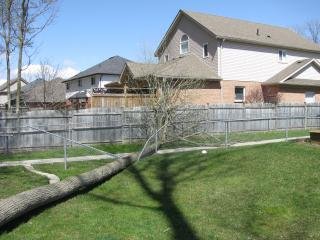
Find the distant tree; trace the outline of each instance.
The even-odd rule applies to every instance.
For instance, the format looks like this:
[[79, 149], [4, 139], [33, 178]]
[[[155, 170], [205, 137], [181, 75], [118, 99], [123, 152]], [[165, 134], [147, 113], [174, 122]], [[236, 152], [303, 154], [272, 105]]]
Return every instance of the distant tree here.
[[37, 78], [42, 80], [43, 84], [43, 86], [44, 87], [40, 88], [43, 92], [38, 94], [42, 94], [43, 98], [42, 103], [43, 101], [43, 108], [46, 109], [48, 99], [46, 98], [50, 95], [51, 101], [55, 93], [59, 90], [57, 89], [56, 89], [54, 84], [52, 84], [52, 81], [56, 79], [58, 75], [58, 72], [59, 68], [57, 65], [56, 67], [51, 64], [49, 60], [42, 60], [40, 63], [40, 68], [38, 73], [37, 74]]
[[261, 88], [257, 88], [250, 90], [246, 97], [246, 103], [263, 103], [264, 101], [264, 96]]
[[14, 49], [13, 32], [13, 28], [14, 14], [13, 16], [14, 8], [14, 0], [0, 0], [0, 36], [3, 43], [3, 45], [2, 43], [3, 48], [1, 52], [5, 53], [6, 61], [6, 69], [7, 91], [7, 106], [9, 111], [11, 108], [11, 92], [10, 88], [11, 72], [10, 62], [11, 58], [11, 53], [12, 53]]
[[311, 40], [315, 43], [320, 44], [320, 20], [314, 20], [316, 19], [312, 20], [311, 20], [302, 25], [300, 25], [296, 26], [292, 29], [300, 35], [307, 38]]
[[57, 10], [57, 0], [17, 0], [17, 5], [15, 13], [16, 16], [15, 27], [16, 36], [18, 52], [18, 57], [17, 90], [16, 107], [16, 111], [19, 112], [20, 110], [21, 84], [21, 75], [22, 71], [23, 55], [27, 53], [27, 49], [33, 47], [34, 40], [37, 35], [50, 25], [56, 16]]

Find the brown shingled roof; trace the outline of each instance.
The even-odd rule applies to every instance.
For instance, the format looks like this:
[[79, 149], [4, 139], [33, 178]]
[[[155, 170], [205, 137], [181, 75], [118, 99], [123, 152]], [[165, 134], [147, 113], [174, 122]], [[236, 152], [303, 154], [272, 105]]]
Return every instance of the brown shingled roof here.
[[179, 22], [182, 17], [186, 17], [196, 23], [205, 30], [217, 38], [224, 39], [228, 39], [232, 41], [246, 42], [251, 43], [270, 46], [284, 47], [293, 49], [310, 51], [313, 52], [320, 52], [320, 45], [318, 45], [309, 40], [302, 37], [290, 29], [288, 28], [281, 27], [258, 23], [236, 19], [208, 14], [186, 11], [180, 10], [178, 14], [165, 35], [155, 53], [157, 57], [163, 49], [167, 40]]
[[320, 66], [316, 59], [305, 59], [303, 60], [299, 60], [293, 63], [263, 83], [265, 85], [272, 85], [281, 83], [286, 80], [288, 81], [290, 80], [289, 78], [299, 71], [306, 68], [308, 66], [313, 63], [319, 66]]
[[191, 55], [186, 55], [173, 60], [169, 61], [165, 63], [153, 64], [148, 64], [128, 62], [126, 65], [128, 70], [130, 74], [133, 79], [137, 79], [145, 77], [151, 75], [156, 77], [160, 77], [180, 79], [188, 79], [211, 80], [222, 80], [213, 70], [213, 69], [194, 55], [190, 54]]

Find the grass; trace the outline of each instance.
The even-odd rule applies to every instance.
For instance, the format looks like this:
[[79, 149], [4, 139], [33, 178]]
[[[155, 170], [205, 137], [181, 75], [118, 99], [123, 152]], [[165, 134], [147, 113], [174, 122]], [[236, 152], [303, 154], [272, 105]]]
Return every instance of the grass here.
[[[59, 148], [55, 149], [50, 149], [38, 151], [21, 152], [17, 153], [9, 154], [4, 154], [0, 155], [0, 162], [7, 161], [15, 161], [26, 160], [39, 159], [58, 158], [62, 158], [64, 154], [63, 152], [63, 148]], [[219, 145], [224, 144], [224, 134], [216, 134], [212, 136], [194, 136], [186, 139], [192, 142], [182, 141], [171, 142], [163, 145], [162, 148], [167, 148], [190, 147], [201, 145], [212, 145], [216, 146]], [[232, 133], [229, 136], [229, 142], [230, 144], [238, 142], [254, 141], [274, 139], [281, 138], [285, 138], [285, 131], [271, 131], [267, 132], [254, 132]], [[107, 152], [114, 153], [125, 153], [136, 152], [141, 150], [143, 145], [140, 141], [135, 143], [117, 144], [103, 144], [93, 145], [94, 147]], [[68, 149], [68, 157], [72, 157], [92, 155], [96, 155], [100, 154], [99, 152], [82, 147], [72, 147]], [[289, 137], [305, 136], [310, 133], [306, 130], [289, 130]]]
[[0, 170], [0, 199], [5, 198], [18, 193], [24, 191], [43, 185], [48, 184], [48, 180], [45, 178], [31, 173], [22, 167], [1, 167]]
[[34, 165], [34, 168], [41, 171], [45, 172], [49, 172], [59, 176], [60, 179], [62, 180], [70, 176], [72, 176], [80, 174], [94, 169], [104, 165], [110, 162], [111, 161], [98, 160], [97, 161], [77, 162], [72, 162], [68, 163], [68, 169], [64, 171], [64, 165], [62, 164], [48, 164]]
[[[9, 154], [0, 154], [0, 162], [7, 161], [17, 161], [24, 160], [41, 159], [56, 158], [60, 158], [64, 156], [63, 148], [59, 148], [55, 149], [50, 149], [38, 151], [21, 152], [17, 153]], [[131, 143], [129, 144], [103, 144], [93, 145], [93, 147], [97, 148], [104, 151], [112, 153], [127, 153], [139, 151], [142, 147], [142, 143]], [[68, 157], [84, 156], [89, 155], [97, 155], [102, 153], [83, 147], [70, 147], [67, 151]]]
[[[34, 216], [28, 221], [1, 235], [0, 239], [107, 239], [113, 240], [122, 239], [229, 239], [320, 239], [320, 148], [309, 144], [295, 143], [282, 143], [240, 148], [211, 150], [204, 156], [200, 151], [167, 155], [158, 155], [142, 160], [105, 183], [87, 193], [79, 195], [46, 210]], [[69, 175], [88, 170], [94, 167], [86, 163], [75, 163], [69, 171], [65, 172], [60, 164], [41, 166], [41, 168], [56, 174], [63, 178]]]
[[[225, 141], [225, 134], [215, 134], [213, 135], [199, 135], [193, 136], [186, 138], [186, 141], [180, 140], [182, 141], [177, 141], [168, 143], [163, 145], [162, 148], [169, 148], [188, 147], [208, 145], [209, 146], [219, 146], [224, 145]], [[286, 134], [284, 130], [282, 131], [266, 131], [248, 132], [230, 133], [228, 136], [228, 144], [232, 144], [241, 142], [258, 141], [276, 139], [285, 138]], [[300, 129], [296, 130], [288, 130], [288, 137], [292, 137], [309, 136], [309, 130]]]

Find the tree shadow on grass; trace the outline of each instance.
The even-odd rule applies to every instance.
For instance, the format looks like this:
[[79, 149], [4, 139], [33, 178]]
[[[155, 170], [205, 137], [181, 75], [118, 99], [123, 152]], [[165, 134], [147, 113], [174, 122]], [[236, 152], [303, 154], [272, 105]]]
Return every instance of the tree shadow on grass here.
[[[201, 168], [201, 159], [195, 159], [182, 161], [175, 165], [175, 159], [170, 159], [170, 157], [166, 157], [160, 160], [150, 160], [143, 163], [138, 168], [135, 166], [131, 166], [128, 170], [132, 175], [136, 181], [146, 194], [150, 198], [158, 203], [160, 207], [152, 207], [134, 204], [126, 201], [117, 200], [103, 196], [91, 192], [90, 195], [98, 199], [118, 205], [124, 205], [132, 207], [147, 209], [153, 211], [160, 211], [166, 216], [167, 220], [171, 227], [172, 231], [172, 239], [183, 240], [196, 240], [200, 239], [196, 232], [186, 218], [176, 202], [175, 202], [173, 194], [178, 183], [186, 181], [195, 176], [205, 168]], [[152, 169], [149, 168], [155, 168], [155, 173], [157, 181], [160, 183], [160, 190], [155, 190], [147, 178], [143, 174], [144, 171]], [[193, 193], [185, 193], [189, 195]]]

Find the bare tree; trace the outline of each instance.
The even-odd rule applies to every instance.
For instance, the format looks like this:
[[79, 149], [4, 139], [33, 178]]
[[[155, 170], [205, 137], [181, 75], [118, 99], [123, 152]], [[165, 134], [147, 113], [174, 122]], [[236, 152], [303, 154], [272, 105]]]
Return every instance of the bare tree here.
[[249, 91], [249, 93], [247, 94], [245, 99], [247, 103], [262, 103], [264, 102], [264, 98], [263, 94], [262, 89], [257, 87], [258, 88], [255, 88]]
[[320, 42], [320, 20], [314, 20], [311, 20], [302, 25], [300, 25], [293, 27], [293, 30], [299, 34], [300, 35], [311, 40], [315, 43], [319, 44]]
[[[164, 142], [176, 140], [187, 133], [191, 128], [195, 128], [202, 119], [199, 115], [195, 116], [195, 111], [190, 111], [190, 104], [197, 96], [193, 94], [193, 90], [200, 89], [205, 84], [205, 80], [191, 77], [183, 77], [178, 73], [170, 77], [165, 73], [159, 74], [159, 68], [167, 66], [167, 64], [144, 64], [136, 66], [139, 68], [141, 66], [140, 72], [141, 78], [137, 79], [129, 76], [126, 82], [127, 90], [139, 95], [141, 105], [143, 105], [144, 113], [141, 120], [146, 137], [151, 136], [160, 129], [161, 129], [158, 135], [159, 142], [164, 143]], [[168, 66], [171, 70], [175, 71], [180, 67], [174, 62], [169, 64]]]
[[7, 94], [8, 110], [12, 109], [11, 108], [11, 92], [10, 88], [11, 72], [10, 64], [11, 54], [12, 53], [14, 49], [13, 38], [13, 26], [12, 24], [14, 15], [13, 17], [14, 0], [0, 0], [0, 12], [1, 16], [0, 20], [1, 28], [0, 34], [3, 42], [4, 43], [3, 45], [6, 58], [6, 70], [7, 90]]
[[44, 30], [47, 26], [51, 24], [55, 17], [57, 12], [57, 0], [16, 0], [18, 4], [17, 5], [16, 16], [17, 20], [15, 30], [16, 28], [16, 33], [18, 52], [18, 59], [17, 88], [16, 111], [19, 112], [20, 110], [21, 84], [21, 76], [23, 60], [23, 55], [27, 53], [27, 49], [33, 47], [33, 42], [36, 36]]
[[52, 101], [57, 90], [52, 82], [54, 80], [57, 78], [59, 68], [57, 65], [56, 67], [50, 64], [51, 63], [47, 60], [42, 60], [40, 63], [40, 67], [39, 71], [37, 75], [37, 78], [42, 80], [43, 84], [42, 88], [40, 88], [42, 91], [43, 101], [42, 99], [43, 104], [43, 108], [46, 109], [47, 101], [48, 101], [47, 96], [50, 96], [50, 100]]
[[308, 33], [313, 41], [313, 42], [318, 43], [320, 43], [320, 21], [318, 20], [313, 20], [306, 23]]

